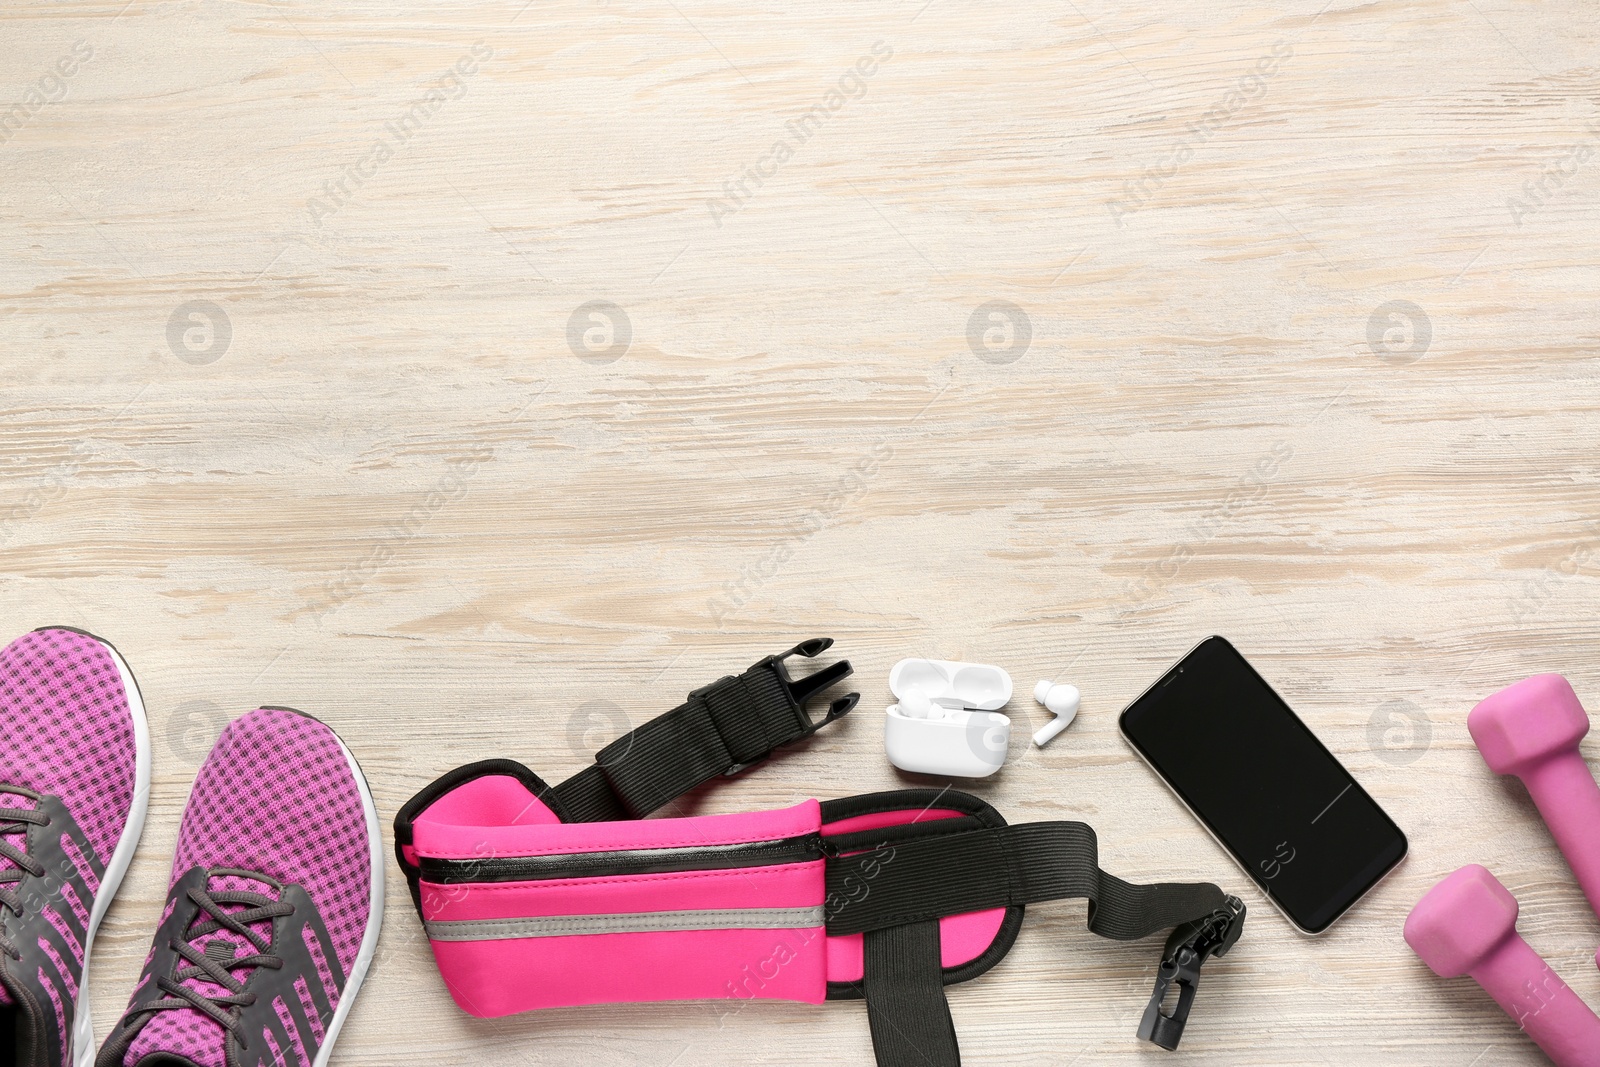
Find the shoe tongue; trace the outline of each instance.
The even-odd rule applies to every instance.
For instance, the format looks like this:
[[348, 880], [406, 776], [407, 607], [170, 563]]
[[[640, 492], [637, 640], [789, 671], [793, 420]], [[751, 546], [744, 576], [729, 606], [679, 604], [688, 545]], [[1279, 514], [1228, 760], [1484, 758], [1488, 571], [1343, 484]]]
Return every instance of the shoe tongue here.
[[[124, 1057], [125, 1067], [226, 1067], [225, 1039], [227, 1032], [217, 1022], [195, 1008], [165, 1010], [155, 1015], [139, 1034]], [[259, 954], [255, 943], [225, 928], [196, 938], [190, 943], [212, 960], [221, 963], [239, 981], [247, 981], [252, 969], [227, 967], [227, 961]], [[212, 873], [206, 885], [207, 892], [252, 892], [277, 900], [280, 894], [278, 888], [243, 874]], [[184, 985], [206, 996], [225, 996], [229, 991], [204, 977], [186, 979]], [[266, 919], [246, 926], [265, 942], [270, 943], [272, 920]], [[249, 909], [249, 905], [223, 905], [224, 912], [235, 914]], [[196, 916], [196, 923], [203, 923], [210, 917], [203, 912]], [[187, 961], [182, 961], [179, 968], [189, 967]]]
[[[0, 808], [8, 808], [32, 811], [38, 806], [34, 799], [17, 794], [0, 791]], [[26, 824], [6, 823], [0, 822], [0, 835], [8, 839], [18, 847], [22, 846], [28, 828]], [[11, 1007], [15, 1002], [3, 985], [0, 985], [0, 1007]], [[19, 869], [17, 864], [7, 857], [0, 855], [0, 872]], [[5, 916], [0, 916], [0, 922], [4, 921]]]

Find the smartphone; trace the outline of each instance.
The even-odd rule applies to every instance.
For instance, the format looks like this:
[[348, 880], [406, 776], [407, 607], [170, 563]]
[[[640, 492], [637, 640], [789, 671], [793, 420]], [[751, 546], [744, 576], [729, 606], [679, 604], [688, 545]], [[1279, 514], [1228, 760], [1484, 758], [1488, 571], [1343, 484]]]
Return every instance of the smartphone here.
[[1226, 639], [1214, 635], [1203, 641], [1122, 712], [1118, 723], [1124, 739], [1163, 780], [1296, 928], [1309, 935], [1322, 933], [1405, 858], [1407, 837], [1285, 702]]

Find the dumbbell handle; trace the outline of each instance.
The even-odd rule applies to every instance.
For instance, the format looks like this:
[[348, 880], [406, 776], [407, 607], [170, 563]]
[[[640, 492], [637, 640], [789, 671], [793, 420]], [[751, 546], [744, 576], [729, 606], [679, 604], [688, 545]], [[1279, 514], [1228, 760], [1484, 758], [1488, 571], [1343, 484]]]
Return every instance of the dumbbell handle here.
[[1572, 752], [1555, 757], [1519, 775], [1536, 805], [1596, 914], [1600, 916], [1600, 788], [1581, 755]]
[[1600, 1019], [1514, 930], [1503, 942], [1468, 973], [1489, 994], [1547, 1054], [1558, 1067], [1600, 1067]]

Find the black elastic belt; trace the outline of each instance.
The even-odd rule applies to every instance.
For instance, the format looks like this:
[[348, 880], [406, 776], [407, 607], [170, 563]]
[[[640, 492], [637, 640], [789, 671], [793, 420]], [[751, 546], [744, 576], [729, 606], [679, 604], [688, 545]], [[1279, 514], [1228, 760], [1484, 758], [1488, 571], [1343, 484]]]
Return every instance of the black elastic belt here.
[[[861, 814], [918, 808], [967, 814], [824, 837], [827, 854], [827, 934], [864, 934], [864, 969], [860, 983], [829, 994], [865, 998], [878, 1067], [958, 1067], [961, 1058], [943, 986], [975, 976], [941, 969], [938, 919], [1002, 908], [1020, 925], [1024, 905], [1082, 897], [1087, 900], [1090, 931], [1117, 941], [1134, 941], [1171, 928], [1138, 1036], [1169, 1049], [1178, 1048], [1205, 961], [1232, 948], [1245, 927], [1245, 905], [1210, 883], [1166, 882], [1140, 886], [1101, 870], [1094, 828], [1080, 822], [1031, 822], [1012, 826], [978, 798], [948, 790], [922, 789], [881, 793], [825, 803], [821, 821], [832, 822]], [[1161, 1007], [1174, 981], [1179, 983], [1178, 1003], [1169, 1012]]]
[[730, 776], [807, 737], [849, 713], [861, 699], [855, 692], [832, 701], [823, 719], [812, 721], [805, 704], [853, 672], [849, 661], [839, 661], [796, 681], [790, 676], [785, 660], [794, 655], [812, 659], [832, 646], [832, 638], [816, 638], [799, 643], [788, 651], [761, 659], [739, 675], [730, 675], [691, 693], [685, 703], [616, 739], [597, 754], [596, 763], [552, 788], [516, 760], [484, 760], [446, 773], [404, 804], [395, 821], [395, 852], [420, 915], [420, 871], [405, 855], [413, 841], [412, 821], [442, 796], [467, 781], [491, 774], [518, 778], [565, 823], [620, 821], [642, 818], [718, 775]]
[[959, 1045], [950, 1009], [942, 987], [940, 926], [936, 919], [874, 931], [864, 939], [863, 954], [864, 975], [863, 988], [877, 1067], [960, 1067]]
[[813, 723], [805, 710], [805, 703], [852, 672], [848, 661], [837, 662], [798, 681], [791, 679], [783, 661], [790, 656], [814, 657], [831, 646], [832, 638], [819, 638], [800, 643], [788, 652], [763, 658], [740, 675], [726, 677], [691, 693], [687, 702], [616, 739], [597, 754], [595, 764], [552, 789], [556, 809], [569, 822], [612, 821], [641, 818], [714, 777], [734, 774], [770, 756], [775, 750], [806, 737], [848, 713], [860, 699], [855, 693], [834, 701], [823, 719]]
[[[857, 994], [866, 1000], [879, 1067], [958, 1067], [960, 1058], [941, 977], [939, 918], [1070, 898], [1087, 898], [1089, 930], [1112, 940], [1136, 940], [1164, 930], [1175, 930], [1164, 949], [1155, 989], [1140, 1026], [1140, 1036], [1170, 1050], [1178, 1045], [1193, 1002], [1201, 965], [1212, 955], [1224, 955], [1243, 931], [1244, 905], [1211, 883], [1132, 884], [1099, 869], [1094, 829], [1078, 821], [996, 825], [975, 815], [828, 837], [826, 927], [830, 935], [864, 933], [864, 975]], [[853, 798], [851, 811], [950, 805], [956, 795], [926, 790]], [[1178, 1002], [1169, 1014], [1161, 1004], [1174, 980], [1181, 984]]]
[[858, 933], [938, 917], [1060, 899], [1085, 898], [1089, 901], [1089, 930], [1115, 940], [1136, 940], [1220, 909], [1226, 898], [1220, 887], [1207, 883], [1132, 884], [1098, 869], [1095, 830], [1080, 822], [1042, 822], [974, 830], [895, 845], [892, 864], [871, 856], [841, 858], [828, 866], [828, 889], [844, 895], [847, 880], [862, 877], [861, 864], [875, 864], [881, 867], [869, 894], [840, 908], [827, 924], [830, 934]]

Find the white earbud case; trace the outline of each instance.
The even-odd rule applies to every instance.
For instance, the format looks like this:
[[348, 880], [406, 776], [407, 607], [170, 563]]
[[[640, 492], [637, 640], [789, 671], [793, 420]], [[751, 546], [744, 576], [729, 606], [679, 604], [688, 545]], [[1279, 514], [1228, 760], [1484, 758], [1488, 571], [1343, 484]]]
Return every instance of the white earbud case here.
[[885, 710], [885, 747], [891, 763], [906, 771], [944, 776], [976, 778], [990, 776], [1003, 765], [1009, 747], [1011, 720], [997, 711], [1009, 701], [1013, 688], [1009, 674], [1000, 668], [983, 664], [922, 659], [903, 659], [891, 669], [889, 687], [899, 702]]

